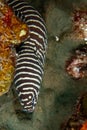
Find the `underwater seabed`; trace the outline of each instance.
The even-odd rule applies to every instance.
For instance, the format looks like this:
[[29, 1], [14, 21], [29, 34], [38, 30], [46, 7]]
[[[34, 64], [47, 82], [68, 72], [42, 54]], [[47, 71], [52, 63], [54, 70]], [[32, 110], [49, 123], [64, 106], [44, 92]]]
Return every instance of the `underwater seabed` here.
[[[80, 44], [84, 44], [84, 40], [76, 40], [70, 33], [72, 25], [71, 24], [70, 13], [67, 11], [65, 12], [66, 8], [67, 7], [63, 6], [58, 8], [58, 2], [56, 6], [55, 3], [56, 1], [44, 1], [43, 5], [46, 10], [42, 15], [45, 17], [47, 27], [48, 31], [48, 45], [46, 59], [44, 76], [43, 77], [43, 82], [40, 91], [39, 99], [35, 111], [31, 120], [27, 119], [27, 117], [24, 118], [23, 115], [18, 114], [15, 110], [20, 108], [17, 97], [14, 91], [14, 86], [11, 87], [10, 91], [6, 94], [0, 97], [0, 130], [62, 130], [65, 124], [72, 115], [74, 112], [75, 107], [78, 97], [82, 95], [85, 92], [87, 92], [87, 77], [84, 78], [79, 80], [75, 80], [68, 75], [65, 69], [65, 65], [67, 60], [72, 54], [72, 49], [76, 47]], [[68, 2], [67, 0], [66, 5], [68, 4], [69, 6], [69, 0]], [[37, 3], [41, 2], [37, 0]], [[59, 2], [59, 3], [63, 2], [64, 5], [64, 1]], [[34, 4], [35, 3], [30, 1], [30, 2]], [[71, 12], [71, 7], [70, 10]], [[50, 11], [51, 8], [51, 13]], [[55, 39], [58, 38], [60, 39]]]

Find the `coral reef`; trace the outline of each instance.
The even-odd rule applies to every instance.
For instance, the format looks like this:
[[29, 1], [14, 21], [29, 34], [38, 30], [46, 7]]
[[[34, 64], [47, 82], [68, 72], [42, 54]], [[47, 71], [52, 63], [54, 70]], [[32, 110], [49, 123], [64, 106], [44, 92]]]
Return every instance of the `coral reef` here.
[[73, 77], [75, 79], [80, 79], [86, 76], [87, 76], [87, 44], [82, 44], [84, 45], [81, 45], [77, 48], [74, 50], [74, 53], [71, 57], [67, 62], [66, 65], [66, 69], [67, 73]]
[[75, 111], [71, 117], [66, 124], [64, 130], [73, 130], [71, 129], [76, 130], [86, 130], [87, 128], [87, 93], [85, 93], [79, 97], [76, 104]]
[[16, 52], [15, 45], [19, 46], [18, 45], [27, 38], [29, 30], [26, 24], [25, 24], [18, 19], [15, 15], [10, 7], [2, 1], [0, 1], [0, 96], [8, 92], [12, 82], [14, 75], [15, 66]]
[[83, 4], [81, 7], [77, 7], [74, 11], [72, 19], [73, 21], [73, 26], [75, 33], [76, 37], [78, 37], [78, 39], [85, 39], [83, 40], [87, 41], [87, 10], [86, 5]]

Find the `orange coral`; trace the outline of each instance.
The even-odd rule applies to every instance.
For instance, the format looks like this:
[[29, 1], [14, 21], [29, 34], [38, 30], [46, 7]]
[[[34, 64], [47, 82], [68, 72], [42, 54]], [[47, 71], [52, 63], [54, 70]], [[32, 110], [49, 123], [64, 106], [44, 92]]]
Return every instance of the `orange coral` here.
[[29, 30], [28, 32], [28, 28], [27, 25], [20, 21], [14, 14], [9, 6], [8, 6], [4, 4], [4, 6], [0, 6], [0, 41], [6, 42], [4, 43], [7, 44], [18, 44], [22, 42], [22, 39], [23, 41], [26, 37], [27, 38]]
[[8, 92], [10, 86], [13, 79], [15, 67], [15, 61], [16, 57], [15, 44], [18, 45], [24, 40], [26, 39], [29, 34], [28, 35], [29, 29], [26, 24], [25, 24], [18, 19], [14, 14], [9, 6], [0, 1], [0, 96], [5, 93]]
[[14, 52], [10, 47], [2, 46], [4, 44], [0, 45], [0, 95], [1, 95], [7, 92], [11, 84], [11, 82], [13, 79], [13, 77], [15, 66], [14, 64], [15, 60]]
[[87, 121], [84, 123], [83, 124], [80, 130], [87, 130]]

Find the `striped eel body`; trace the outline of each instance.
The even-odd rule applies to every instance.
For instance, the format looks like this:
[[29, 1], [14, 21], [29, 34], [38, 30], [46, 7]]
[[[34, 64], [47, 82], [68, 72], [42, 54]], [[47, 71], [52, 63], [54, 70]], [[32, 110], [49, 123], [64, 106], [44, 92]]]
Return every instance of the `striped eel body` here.
[[41, 84], [43, 74], [44, 70], [43, 71], [45, 56], [47, 44], [47, 34], [45, 25], [43, 20], [40, 14], [31, 6], [26, 2], [22, 0], [6, 0], [6, 2], [13, 10], [16, 16], [22, 21], [28, 25], [29, 29], [29, 35], [27, 39], [25, 40], [21, 46], [19, 51], [18, 54], [16, 65], [14, 79], [15, 86], [17, 91], [20, 103], [22, 105], [23, 109], [23, 111], [28, 112], [30, 113], [34, 111], [35, 107], [36, 103], [37, 105], [39, 91]]

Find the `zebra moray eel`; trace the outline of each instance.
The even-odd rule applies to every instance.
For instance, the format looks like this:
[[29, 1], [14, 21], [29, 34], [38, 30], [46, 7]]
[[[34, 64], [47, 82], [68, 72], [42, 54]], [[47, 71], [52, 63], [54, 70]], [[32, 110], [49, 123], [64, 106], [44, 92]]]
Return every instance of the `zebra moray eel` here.
[[23, 111], [31, 113], [34, 111], [36, 105], [38, 100], [38, 96], [41, 83], [44, 70], [43, 71], [44, 65], [45, 56], [47, 44], [47, 33], [44, 21], [43, 19], [37, 10], [36, 10], [26, 2], [22, 0], [6, 0], [6, 2], [13, 10], [16, 16], [22, 21], [28, 25], [29, 29], [29, 35], [27, 39], [23, 42], [18, 52], [18, 56], [16, 64], [14, 79], [14, 81], [18, 95], [20, 103], [23, 108]]

